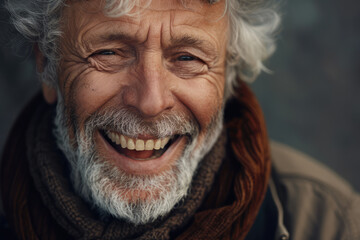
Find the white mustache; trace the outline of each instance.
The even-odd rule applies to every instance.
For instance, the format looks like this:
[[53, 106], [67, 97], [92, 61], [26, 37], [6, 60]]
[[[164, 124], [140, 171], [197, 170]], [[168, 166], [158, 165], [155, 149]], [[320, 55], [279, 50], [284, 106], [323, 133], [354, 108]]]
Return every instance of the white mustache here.
[[162, 138], [175, 135], [188, 135], [192, 138], [196, 137], [199, 132], [199, 125], [195, 119], [191, 117], [187, 117], [183, 114], [171, 112], [163, 113], [155, 118], [147, 119], [143, 118], [140, 114], [128, 108], [121, 108], [119, 109], [107, 109], [95, 113], [86, 120], [85, 127], [86, 131], [92, 130], [96, 128], [118, 132], [127, 136], [136, 138], [139, 135], [144, 134], [153, 136], [157, 138]]

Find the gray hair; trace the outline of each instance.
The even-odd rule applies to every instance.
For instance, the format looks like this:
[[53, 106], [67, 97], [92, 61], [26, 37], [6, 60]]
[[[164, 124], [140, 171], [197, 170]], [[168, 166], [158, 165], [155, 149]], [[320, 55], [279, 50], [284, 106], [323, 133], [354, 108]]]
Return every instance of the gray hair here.
[[[265, 0], [225, 0], [227, 15], [229, 19], [229, 41], [227, 47], [226, 78], [225, 98], [231, 97], [238, 83], [238, 79], [249, 82], [253, 81], [262, 71], [268, 71], [263, 62], [275, 51], [275, 44], [274, 35], [280, 23], [280, 17], [276, 10], [275, 5]], [[46, 58], [47, 61], [43, 72], [39, 74], [40, 80], [52, 87], [57, 87], [57, 64], [59, 59], [58, 44], [61, 34], [59, 23], [62, 9], [65, 5], [65, 0], [7, 0], [5, 5], [11, 16], [11, 22], [16, 29], [23, 37], [27, 41], [38, 44], [40, 50]], [[127, 13], [142, 0], [105, 0], [104, 13], [110, 16], [119, 16]], [[205, 0], [210, 4], [214, 4], [220, 0]], [[147, 4], [150, 4], [151, 0], [147, 0]]]

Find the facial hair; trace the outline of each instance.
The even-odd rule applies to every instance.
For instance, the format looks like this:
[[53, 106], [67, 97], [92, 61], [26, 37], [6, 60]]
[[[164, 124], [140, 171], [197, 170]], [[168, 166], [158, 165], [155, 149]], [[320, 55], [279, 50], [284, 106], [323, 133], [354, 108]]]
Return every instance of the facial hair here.
[[[113, 109], [103, 109], [91, 115], [80, 128], [77, 119], [66, 113], [65, 105], [60, 93], [57, 104], [54, 132], [58, 146], [64, 153], [70, 164], [70, 177], [76, 193], [104, 216], [110, 215], [137, 224], [144, 224], [155, 220], [160, 217], [164, 216], [172, 210], [176, 204], [188, 194], [193, 176], [199, 163], [204, 156], [212, 147], [219, 136], [222, 129], [223, 110], [221, 109], [215, 114], [204, 135], [200, 137], [200, 127], [194, 118], [173, 112], [163, 114], [155, 119], [145, 120], [137, 113], [127, 108]], [[158, 174], [146, 175], [140, 175], [130, 174], [120, 170], [108, 160], [104, 159], [96, 150], [94, 135], [100, 129], [105, 129], [121, 133], [125, 135], [135, 137], [141, 134], [148, 134], [158, 138], [169, 136], [178, 135], [187, 137], [187, 143], [181, 155], [171, 168]], [[75, 136], [72, 141], [69, 134], [70, 124]]]

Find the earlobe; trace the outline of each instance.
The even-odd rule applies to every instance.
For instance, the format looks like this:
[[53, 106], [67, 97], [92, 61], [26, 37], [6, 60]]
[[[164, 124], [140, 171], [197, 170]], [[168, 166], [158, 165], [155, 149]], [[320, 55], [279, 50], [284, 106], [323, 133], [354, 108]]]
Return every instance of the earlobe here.
[[45, 101], [49, 104], [54, 104], [56, 102], [57, 98], [57, 93], [55, 89], [55, 88], [49, 86], [45, 83], [42, 83], [42, 90]]

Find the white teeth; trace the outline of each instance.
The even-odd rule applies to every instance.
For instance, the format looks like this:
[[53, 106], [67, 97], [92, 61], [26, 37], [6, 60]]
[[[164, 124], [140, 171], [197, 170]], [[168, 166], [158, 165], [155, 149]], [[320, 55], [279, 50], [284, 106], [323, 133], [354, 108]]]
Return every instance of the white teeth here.
[[121, 134], [120, 139], [121, 147], [123, 148], [127, 148], [125, 147], [127, 146], [125, 137], [122, 135]]
[[111, 131], [107, 132], [107, 135], [110, 140], [117, 145], [121, 145], [122, 148], [126, 148], [130, 150], [142, 151], [147, 150], [156, 150], [163, 149], [168, 143], [170, 139], [171, 138], [167, 137], [160, 139], [151, 139], [147, 140], [130, 138], [115, 132], [109, 132]]
[[136, 151], [143, 151], [145, 149], [144, 144], [144, 140], [137, 139], [136, 142]]
[[134, 150], [135, 149], [135, 145], [134, 140], [130, 138], [127, 143], [127, 148], [130, 150]]
[[153, 150], [154, 148], [154, 141], [152, 140], [147, 140], [145, 146], [145, 150]]
[[157, 139], [154, 145], [154, 149], [159, 150], [161, 147], [161, 139]]
[[113, 141], [112, 142], [116, 143], [116, 137], [114, 133], [112, 133], [108, 134], [109, 138]]
[[119, 144], [120, 143], [120, 139], [118, 134], [116, 134], [116, 144]]

